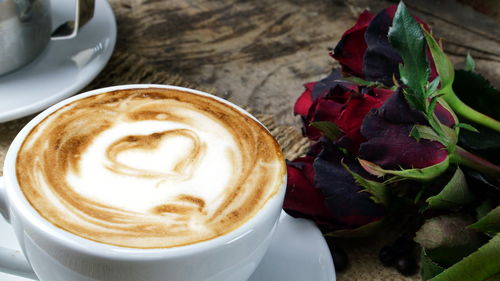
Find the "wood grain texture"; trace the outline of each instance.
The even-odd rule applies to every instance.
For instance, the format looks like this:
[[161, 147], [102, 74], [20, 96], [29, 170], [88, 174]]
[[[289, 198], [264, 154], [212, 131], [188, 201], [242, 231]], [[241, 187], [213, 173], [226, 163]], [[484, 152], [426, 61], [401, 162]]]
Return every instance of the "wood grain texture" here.
[[[331, 68], [339, 66], [328, 56], [328, 48], [335, 46], [344, 31], [353, 24], [358, 14], [366, 8], [376, 11], [395, 2], [378, 0], [256, 0], [246, 1], [224, 0], [109, 0], [116, 15], [118, 26], [118, 40], [115, 54], [109, 65], [87, 89], [125, 83], [167, 83], [212, 90], [220, 95], [240, 104], [252, 108], [254, 113], [265, 113], [273, 115], [278, 124], [292, 124], [298, 127], [298, 123], [292, 112], [294, 102], [303, 89], [302, 84], [319, 79], [327, 74]], [[476, 58], [478, 70], [483, 73], [499, 88], [500, 84], [499, 39], [500, 23], [451, 0], [406, 0], [408, 5], [414, 13], [429, 23], [437, 35], [444, 38], [444, 47], [458, 66], [463, 64], [465, 53], [470, 52]], [[353, 240], [345, 243], [351, 259], [351, 266], [349, 270], [338, 275], [338, 280], [344, 281], [359, 280], [419, 280], [419, 276], [405, 277], [398, 274], [394, 269], [382, 267], [377, 259], [377, 250], [395, 237], [385, 237], [380, 239]], [[284, 129], [274, 124], [269, 115], [258, 115], [266, 123], [288, 153], [287, 158], [293, 158], [302, 153], [307, 142], [291, 128]], [[0, 158], [1, 162], [9, 144], [17, 133], [33, 116], [0, 124]]]
[[[406, 0], [405, 2], [414, 15], [418, 16], [430, 25], [437, 38], [441, 38], [443, 42], [443, 46], [453, 63], [459, 68], [463, 68], [467, 53], [470, 53], [476, 61], [476, 70], [482, 74], [490, 80], [495, 87], [500, 88], [500, 22], [482, 14], [470, 7], [452, 0]], [[376, 11], [390, 4], [396, 4], [396, 1], [384, 1], [352, 0], [351, 3], [358, 7], [367, 7]]]
[[338, 5], [328, 1], [195, 1], [188, 0], [172, 1], [159, 1], [131, 0], [123, 2], [113, 1], [115, 10], [119, 13], [119, 45], [139, 54], [158, 69], [173, 71], [190, 81], [205, 87], [213, 87], [227, 98], [238, 103], [247, 105], [260, 112], [272, 113], [279, 123], [293, 123], [295, 119], [291, 110], [294, 101], [303, 89], [302, 83], [321, 78], [336, 64], [328, 55], [328, 49], [354, 21], [346, 5]]
[[[213, 88], [223, 96], [239, 104], [248, 105], [258, 112], [272, 114], [280, 124], [299, 124], [292, 112], [294, 101], [302, 91], [304, 83], [318, 79], [326, 75], [332, 67], [339, 66], [328, 55], [328, 48], [335, 46], [344, 31], [354, 23], [358, 13], [367, 8], [375, 12], [395, 1], [344, 0], [319, 0], [235, 1], [179, 0], [173, 1], [151, 0], [110, 0], [118, 18], [119, 34], [118, 48], [137, 54], [158, 70], [176, 73], [187, 80], [206, 88]], [[452, 0], [429, 1], [410, 0], [406, 2], [416, 15], [429, 22], [437, 35], [444, 38], [444, 45], [454, 64], [462, 65], [468, 51], [476, 58], [478, 70], [486, 75], [497, 87], [500, 74], [500, 23]]]

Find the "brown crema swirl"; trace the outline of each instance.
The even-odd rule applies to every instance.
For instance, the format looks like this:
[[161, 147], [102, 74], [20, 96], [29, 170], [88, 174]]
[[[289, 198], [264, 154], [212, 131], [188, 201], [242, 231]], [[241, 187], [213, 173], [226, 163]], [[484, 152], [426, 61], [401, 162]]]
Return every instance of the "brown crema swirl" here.
[[[236, 229], [254, 216], [281, 188], [286, 172], [283, 156], [277, 143], [267, 130], [250, 117], [229, 105], [209, 97], [178, 90], [159, 88], [140, 88], [113, 91], [79, 99], [62, 107], [44, 119], [28, 134], [18, 153], [16, 170], [17, 178], [24, 195], [41, 216], [56, 226], [74, 234], [100, 243], [133, 248], [166, 248], [191, 244], [215, 238]], [[154, 158], [151, 163], [161, 163], [162, 158], [170, 161], [167, 166], [153, 164], [153, 169], [148, 161]], [[182, 149], [168, 147], [172, 143], [182, 143]], [[217, 144], [218, 150], [211, 150]]]

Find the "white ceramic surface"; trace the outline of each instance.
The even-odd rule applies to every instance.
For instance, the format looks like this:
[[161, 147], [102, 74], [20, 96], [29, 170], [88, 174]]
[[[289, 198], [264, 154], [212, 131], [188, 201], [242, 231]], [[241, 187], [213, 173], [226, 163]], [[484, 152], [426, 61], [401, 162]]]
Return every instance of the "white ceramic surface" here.
[[[9, 147], [4, 164], [3, 179], [4, 187], [0, 187], [0, 206], [10, 220], [20, 246], [39, 278], [44, 281], [122, 281], [153, 280], [162, 281], [167, 280], [188, 281], [247, 281], [264, 256], [273, 237], [280, 214], [286, 188], [286, 174], [276, 195], [268, 199], [258, 213], [237, 229], [216, 238], [194, 244], [164, 249], [138, 249], [117, 247], [88, 240], [58, 228], [41, 217], [33, 208], [24, 197], [17, 183], [15, 166], [17, 153], [24, 139], [37, 124], [57, 109], [75, 100], [101, 93], [124, 89], [147, 88], [151, 87], [179, 90], [210, 97], [231, 106], [245, 114], [251, 115], [239, 107], [218, 97], [199, 91], [174, 86], [141, 84], [142, 85], [126, 85], [104, 88], [84, 93], [67, 99], [49, 108], [31, 120], [19, 133]], [[17, 253], [0, 248], [0, 260], [7, 270], [28, 271], [22, 262], [16, 262]]]
[[[38, 112], [63, 99], [76, 93], [92, 81], [105, 66], [112, 54], [116, 40], [116, 21], [112, 10], [107, 0], [96, 0], [96, 7], [94, 17], [80, 31], [75, 39], [51, 41], [41, 55], [30, 64], [14, 72], [0, 76], [0, 123], [23, 117]], [[74, 0], [50, 0], [53, 12], [53, 26], [55, 27], [74, 17]]]
[[249, 281], [335, 281], [336, 277], [331, 254], [323, 236], [317, 227], [310, 221], [303, 219], [296, 219], [282, 212], [279, 224], [270, 246], [266, 254]]
[[[311, 280], [318, 281], [336, 281], [335, 273], [331, 256], [327, 246], [320, 232], [312, 222], [302, 219], [295, 219], [282, 212], [279, 226], [268, 250], [263, 260], [249, 281], [307, 281]], [[0, 247], [4, 247], [20, 249], [13, 232], [11, 228], [0, 216]], [[0, 280], [5, 281], [24, 281], [33, 280], [2, 273], [0, 273]]]

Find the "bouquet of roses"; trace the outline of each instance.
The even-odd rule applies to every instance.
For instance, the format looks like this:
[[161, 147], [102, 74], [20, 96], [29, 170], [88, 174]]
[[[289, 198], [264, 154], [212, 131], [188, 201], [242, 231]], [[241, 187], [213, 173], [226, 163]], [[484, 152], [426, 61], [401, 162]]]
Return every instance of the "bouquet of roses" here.
[[[334, 70], [325, 78], [320, 81], [305, 84], [306, 89], [296, 102], [294, 112], [302, 117], [304, 134], [314, 142], [306, 155], [288, 163], [288, 184], [284, 208], [289, 214], [314, 220], [328, 236], [356, 237], [369, 235], [396, 222], [404, 231], [405, 238], [420, 244], [421, 273], [424, 280], [499, 280], [500, 272], [500, 165], [500, 94], [488, 81], [474, 71], [475, 65], [471, 57], [467, 56], [465, 70], [456, 70], [442, 49], [441, 42], [435, 39], [429, 26], [417, 18], [410, 15], [404, 3], [386, 9], [375, 15], [367, 11], [361, 14], [353, 27], [346, 31], [330, 55], [341, 64], [341, 71]], [[402, 247], [397, 245], [384, 247], [379, 253], [379, 258], [386, 265], [394, 267], [399, 255], [416, 247]]]

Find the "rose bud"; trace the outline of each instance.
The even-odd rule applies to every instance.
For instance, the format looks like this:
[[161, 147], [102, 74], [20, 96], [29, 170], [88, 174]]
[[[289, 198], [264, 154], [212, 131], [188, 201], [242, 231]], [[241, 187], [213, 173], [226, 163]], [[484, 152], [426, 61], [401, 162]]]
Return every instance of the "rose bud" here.
[[341, 39], [330, 55], [337, 60], [341, 64], [343, 72], [358, 77], [364, 78], [363, 67], [363, 58], [367, 48], [367, 45], [365, 39], [365, 34], [368, 26], [374, 16], [370, 11], [363, 11], [358, 18], [355, 24], [343, 34]]
[[380, 107], [394, 91], [387, 89], [365, 87], [341, 80], [337, 71], [333, 71], [329, 76], [320, 81], [306, 84], [306, 89], [299, 98], [295, 105], [295, 114], [300, 115], [304, 124], [304, 128], [303, 133], [312, 140], [317, 140], [323, 135], [321, 131], [313, 125], [317, 122], [323, 122], [327, 121], [335, 124], [341, 134], [337, 137], [336, 141], [340, 146], [347, 149], [353, 153], [357, 152], [360, 144], [366, 140], [360, 133], [360, 129], [363, 118], [371, 109]]
[[[391, 26], [397, 7], [393, 5], [381, 11], [375, 17], [369, 12], [365, 11], [359, 17], [355, 25], [345, 32], [337, 45], [333, 50], [331, 56], [341, 64], [343, 72], [348, 76], [353, 76], [363, 78], [369, 81], [377, 81], [382, 83], [387, 86], [394, 86], [393, 77], [399, 78], [399, 72], [398, 65], [402, 63], [402, 59], [398, 52], [390, 45], [387, 35], [390, 26]], [[431, 65], [431, 74], [428, 80], [432, 81], [437, 75], [436, 69], [429, 51], [427, 57]], [[426, 30], [430, 31], [428, 25], [418, 18], [414, 17]]]
[[[411, 135], [415, 125], [428, 125], [428, 121], [422, 113], [411, 108], [404, 97], [402, 92], [399, 88], [380, 108], [371, 110], [364, 119], [361, 128], [361, 134], [368, 140], [360, 145], [359, 153], [360, 163], [366, 170], [375, 175], [381, 176], [386, 173], [404, 176], [410, 178], [425, 180], [433, 178], [443, 172], [448, 166], [448, 152], [443, 144], [436, 140], [424, 139], [418, 139]], [[435, 110], [436, 116], [441, 123], [450, 127], [455, 124], [454, 116], [438, 103]], [[413, 169], [421, 169], [435, 167], [424, 173]]]
[[355, 159], [348, 157], [341, 152], [335, 144], [327, 140], [323, 139], [313, 147], [314, 151], [307, 156], [288, 163], [288, 183], [284, 206], [284, 210], [292, 216], [313, 219], [318, 225], [322, 225], [333, 231], [346, 230], [355, 235], [355, 230], [368, 224], [380, 221], [384, 217], [385, 209], [383, 205], [375, 202], [371, 193], [361, 191], [368, 191], [365, 187], [359, 185], [352, 173], [371, 179], [376, 179], [366, 173]]

